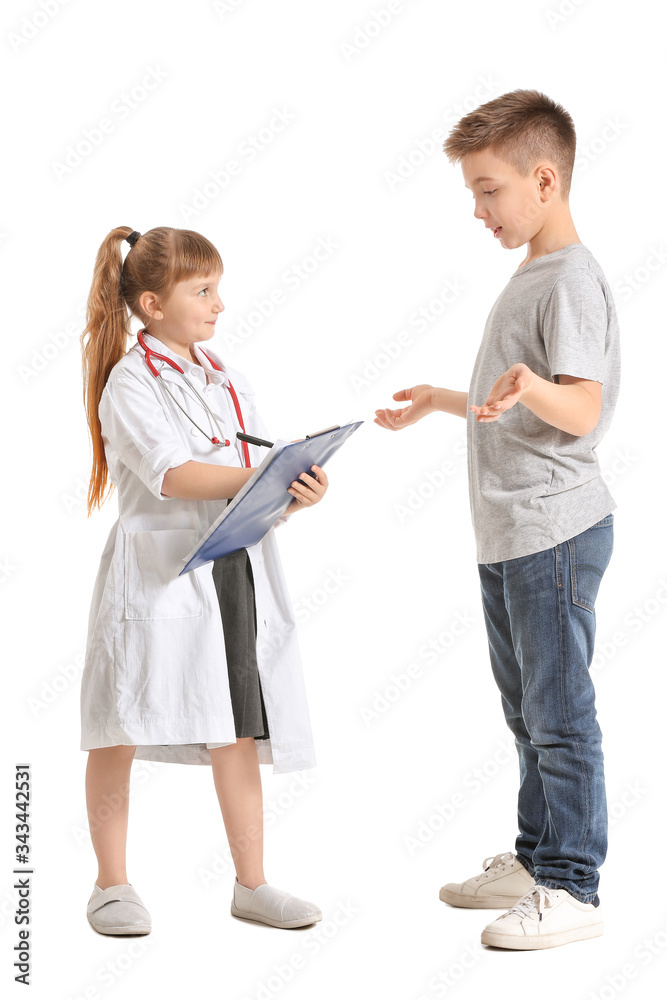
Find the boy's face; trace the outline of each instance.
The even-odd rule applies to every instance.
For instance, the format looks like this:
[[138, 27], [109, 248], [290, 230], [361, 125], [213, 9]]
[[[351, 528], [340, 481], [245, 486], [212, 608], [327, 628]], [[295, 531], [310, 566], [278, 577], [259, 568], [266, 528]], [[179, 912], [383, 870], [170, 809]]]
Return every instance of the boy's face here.
[[543, 226], [548, 199], [543, 194], [555, 179], [553, 167], [547, 161], [538, 165], [524, 178], [520, 176], [512, 165], [486, 150], [465, 155], [460, 161], [465, 185], [472, 193], [475, 203], [474, 217], [483, 220], [485, 225], [505, 248], [518, 248], [533, 239]]

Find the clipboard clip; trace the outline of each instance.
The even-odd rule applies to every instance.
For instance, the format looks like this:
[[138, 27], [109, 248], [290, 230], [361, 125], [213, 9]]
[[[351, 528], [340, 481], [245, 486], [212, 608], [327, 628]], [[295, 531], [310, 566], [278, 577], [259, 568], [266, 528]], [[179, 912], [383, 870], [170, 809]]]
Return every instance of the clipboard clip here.
[[305, 438], [306, 439], [312, 438], [331, 431], [339, 429], [341, 425], [333, 425], [330, 427], [328, 427], [312, 435], [306, 435]]

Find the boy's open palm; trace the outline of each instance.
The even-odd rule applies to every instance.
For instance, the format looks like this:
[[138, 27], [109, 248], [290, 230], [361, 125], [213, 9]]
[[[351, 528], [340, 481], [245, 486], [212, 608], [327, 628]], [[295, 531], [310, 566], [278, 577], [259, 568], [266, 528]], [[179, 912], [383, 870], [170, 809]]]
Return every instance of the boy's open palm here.
[[532, 370], [522, 362], [514, 365], [499, 377], [494, 384], [483, 406], [475, 405], [469, 406], [469, 410], [477, 415], [477, 422], [490, 422], [498, 419], [500, 415], [518, 402], [522, 394], [529, 388], [533, 375]]
[[431, 395], [432, 385], [428, 384], [421, 384], [411, 388], [399, 390], [391, 397], [398, 401], [410, 400], [410, 405], [402, 408], [393, 410], [385, 408], [376, 410], [375, 423], [388, 429], [397, 430], [416, 422], [429, 413], [434, 412]]

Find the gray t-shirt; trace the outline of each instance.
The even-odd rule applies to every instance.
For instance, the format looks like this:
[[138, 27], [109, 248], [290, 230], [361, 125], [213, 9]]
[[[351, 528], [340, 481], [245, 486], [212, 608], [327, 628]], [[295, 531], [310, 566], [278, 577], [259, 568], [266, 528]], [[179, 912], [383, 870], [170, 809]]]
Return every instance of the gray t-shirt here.
[[610, 425], [619, 390], [620, 354], [618, 321], [610, 288], [597, 261], [583, 244], [571, 244], [518, 268], [495, 302], [488, 317], [471, 377], [467, 404], [483, 405], [498, 376], [520, 361], [541, 377], [556, 382], [559, 374], [602, 382], [602, 408], [597, 426], [589, 433], [578, 437], [556, 428], [535, 415], [520, 401], [493, 423], [477, 423], [475, 414], [468, 411], [467, 430], [469, 493], [478, 564], [512, 559], [550, 548], [589, 528], [617, 507], [602, 477], [595, 449]]

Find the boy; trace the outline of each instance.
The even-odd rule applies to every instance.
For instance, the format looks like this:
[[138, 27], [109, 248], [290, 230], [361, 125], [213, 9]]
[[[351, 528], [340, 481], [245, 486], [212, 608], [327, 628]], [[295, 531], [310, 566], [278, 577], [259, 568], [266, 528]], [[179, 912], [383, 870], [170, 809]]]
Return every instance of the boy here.
[[485, 927], [481, 943], [511, 949], [547, 948], [602, 934], [598, 869], [607, 854], [607, 819], [601, 739], [589, 669], [594, 649], [596, 593], [612, 552], [614, 501], [601, 476], [595, 448], [608, 429], [618, 394], [620, 357], [617, 317], [609, 286], [595, 258], [580, 241], [571, 218], [568, 199], [576, 142], [573, 120], [563, 108], [536, 90], [517, 90], [490, 101], [462, 118], [443, 145], [450, 162], [461, 162], [464, 180], [475, 201], [475, 214], [505, 249], [527, 246], [527, 254], [490, 310], [467, 393], [423, 385], [397, 391], [392, 398], [411, 404], [397, 410], [376, 410], [376, 424], [398, 430], [432, 412], [443, 411], [466, 418], [470, 499], [483, 606], [491, 663], [508, 726], [515, 735], [520, 767], [516, 851], [494, 856], [481, 874], [462, 883], [443, 886], [439, 898], [455, 906], [510, 909]]

